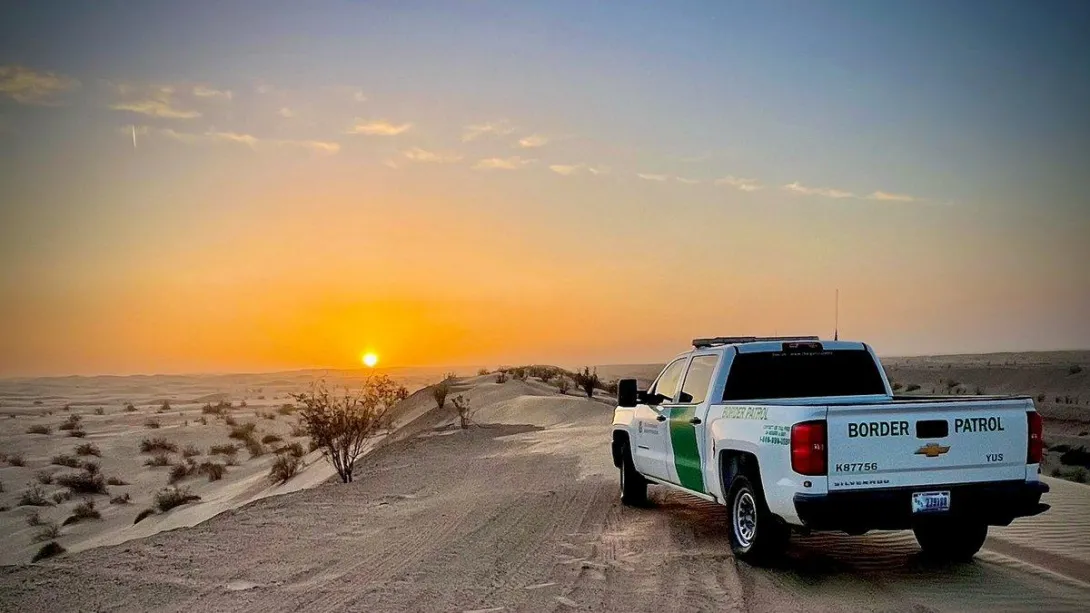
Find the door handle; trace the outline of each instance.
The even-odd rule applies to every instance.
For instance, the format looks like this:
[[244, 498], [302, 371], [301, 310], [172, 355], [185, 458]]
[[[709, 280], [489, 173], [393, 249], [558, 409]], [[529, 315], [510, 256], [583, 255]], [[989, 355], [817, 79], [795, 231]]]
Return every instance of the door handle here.
[[689, 420], [689, 423], [696, 425], [697, 424], [701, 424], [702, 420], [698, 417], [694, 417]]
[[660, 414], [656, 416], [656, 420], [660, 422], [666, 421], [666, 419], [667, 419], [665, 415]]

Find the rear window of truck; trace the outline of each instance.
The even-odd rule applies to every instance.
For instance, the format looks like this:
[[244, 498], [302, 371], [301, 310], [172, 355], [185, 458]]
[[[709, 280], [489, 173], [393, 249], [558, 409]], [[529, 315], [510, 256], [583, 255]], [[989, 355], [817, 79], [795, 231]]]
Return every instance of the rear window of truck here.
[[723, 401], [886, 394], [886, 391], [876, 362], [866, 350], [827, 350], [808, 352], [780, 352], [740, 353], [734, 357], [725, 386]]

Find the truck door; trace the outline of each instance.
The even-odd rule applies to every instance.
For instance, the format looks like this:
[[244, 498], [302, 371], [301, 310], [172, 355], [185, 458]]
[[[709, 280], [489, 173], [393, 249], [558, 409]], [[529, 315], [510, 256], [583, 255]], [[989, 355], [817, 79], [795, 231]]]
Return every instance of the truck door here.
[[707, 397], [713, 374], [718, 362], [718, 355], [695, 355], [689, 363], [680, 391], [674, 403], [668, 407], [670, 454], [672, 461], [670, 481], [695, 492], [707, 493], [703, 476], [703, 468], [707, 450], [702, 448], [704, 439], [704, 422], [707, 411]]
[[637, 430], [634, 462], [639, 472], [650, 477], [662, 480], [670, 480], [669, 444], [670, 430], [668, 422], [669, 414], [664, 408], [670, 406], [677, 392], [688, 356], [675, 360], [666, 366], [655, 382], [648, 390], [645, 402], [637, 405], [634, 412]]

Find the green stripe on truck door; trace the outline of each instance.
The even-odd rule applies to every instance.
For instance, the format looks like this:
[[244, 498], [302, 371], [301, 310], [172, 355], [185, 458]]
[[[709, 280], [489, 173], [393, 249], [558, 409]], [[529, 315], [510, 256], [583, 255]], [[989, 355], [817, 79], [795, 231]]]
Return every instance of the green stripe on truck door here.
[[679, 485], [687, 489], [706, 494], [702, 473], [702, 467], [697, 440], [695, 426], [689, 420], [695, 416], [696, 406], [679, 406], [671, 408], [669, 423], [673, 459], [679, 480]]

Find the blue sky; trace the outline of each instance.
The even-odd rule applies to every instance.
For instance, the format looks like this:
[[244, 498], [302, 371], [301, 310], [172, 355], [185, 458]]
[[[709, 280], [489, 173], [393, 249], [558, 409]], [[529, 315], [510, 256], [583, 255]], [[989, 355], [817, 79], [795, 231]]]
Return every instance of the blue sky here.
[[[82, 371], [304, 366], [340, 363], [317, 348], [298, 360], [277, 349], [225, 358], [190, 347], [155, 354], [145, 327], [120, 332], [129, 310], [158, 314], [165, 306], [117, 298], [166, 292], [198, 297], [226, 283], [250, 292], [259, 279], [290, 292], [304, 284], [331, 301], [357, 305], [424, 294], [412, 284], [436, 282], [453, 301], [420, 308], [460, 313], [468, 299], [513, 319], [532, 312], [520, 292], [538, 292], [538, 302], [657, 330], [636, 340], [619, 324], [596, 344], [574, 330], [564, 342], [525, 336], [522, 350], [451, 351], [428, 357], [401, 348], [406, 363], [547, 357], [560, 360], [637, 361], [651, 359], [691, 335], [809, 330], [828, 318], [824, 308], [806, 310], [809, 297], [838, 285], [856, 310], [856, 331], [890, 353], [1077, 347], [1090, 345], [1089, 202], [1082, 184], [1090, 162], [1090, 7], [1080, 2], [690, 2], [469, 2], [399, 3], [5, 3], [0, 32], [0, 152], [4, 154], [0, 289], [14, 297], [2, 308], [21, 331], [0, 372]], [[482, 268], [500, 260], [541, 263], [528, 277], [512, 283], [433, 281], [426, 275], [437, 262]], [[625, 298], [631, 279], [656, 292], [703, 287], [706, 305], [632, 305]], [[99, 305], [133, 359], [122, 360], [96, 344], [96, 325], [58, 303]], [[326, 266], [368, 282], [347, 298], [300, 262]], [[299, 229], [332, 237], [306, 239], [293, 262], [273, 253]], [[194, 234], [210, 244], [247, 246], [214, 262], [192, 243]], [[481, 324], [453, 314], [443, 329], [471, 340]], [[357, 222], [373, 259], [349, 254]], [[378, 342], [347, 324], [353, 345]], [[62, 323], [68, 341], [44, 341]], [[186, 315], [185, 325], [221, 329]], [[660, 322], [681, 316], [689, 323], [671, 328]], [[519, 274], [497, 265], [503, 279]], [[565, 273], [580, 265], [588, 277]]]

